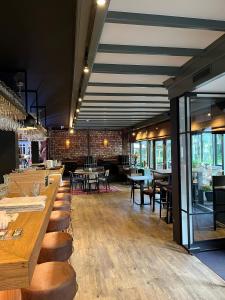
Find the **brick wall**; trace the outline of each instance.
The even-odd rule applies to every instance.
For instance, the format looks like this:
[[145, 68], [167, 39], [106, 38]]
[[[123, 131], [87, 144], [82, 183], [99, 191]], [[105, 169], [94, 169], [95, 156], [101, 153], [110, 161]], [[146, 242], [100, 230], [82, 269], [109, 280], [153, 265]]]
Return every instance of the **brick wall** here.
[[[66, 130], [51, 130], [49, 133], [49, 157], [53, 159], [64, 160], [74, 160], [78, 162], [82, 162], [84, 157], [88, 155], [88, 130], [75, 130], [73, 134], [71, 134]], [[93, 156], [97, 159], [113, 159], [118, 157], [118, 155], [127, 155], [129, 150], [129, 145], [127, 135], [119, 131], [105, 131], [89, 130], [89, 154]], [[108, 139], [109, 143], [108, 147], [104, 147], [103, 142], [104, 138]], [[66, 140], [70, 140], [70, 146], [66, 148]]]

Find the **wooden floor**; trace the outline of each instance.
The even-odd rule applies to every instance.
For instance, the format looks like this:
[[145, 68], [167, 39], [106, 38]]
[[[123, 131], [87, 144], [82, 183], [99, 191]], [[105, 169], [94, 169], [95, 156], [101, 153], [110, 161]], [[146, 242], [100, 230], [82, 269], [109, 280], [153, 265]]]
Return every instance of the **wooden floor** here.
[[203, 299], [216, 300], [225, 299], [225, 282], [196, 258], [186, 253], [184, 249], [172, 241], [172, 227], [159, 219], [158, 213], [153, 214], [148, 206], [141, 208], [131, 204], [127, 188], [121, 187], [122, 191], [105, 194], [73, 196], [73, 227], [75, 239], [74, 244], [75, 250], [71, 260], [76, 271], [79, 290], [76, 296], [76, 300], [92, 300], [96, 299], [113, 300], [119, 300], [182, 299]]

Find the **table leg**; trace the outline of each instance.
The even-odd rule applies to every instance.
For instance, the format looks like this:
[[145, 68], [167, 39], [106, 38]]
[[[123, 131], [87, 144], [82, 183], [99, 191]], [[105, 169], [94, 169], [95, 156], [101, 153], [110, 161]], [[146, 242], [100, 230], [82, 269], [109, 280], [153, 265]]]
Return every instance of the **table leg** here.
[[144, 192], [143, 194], [144, 186], [144, 182], [141, 181], [140, 184], [140, 204], [143, 205], [144, 205]]

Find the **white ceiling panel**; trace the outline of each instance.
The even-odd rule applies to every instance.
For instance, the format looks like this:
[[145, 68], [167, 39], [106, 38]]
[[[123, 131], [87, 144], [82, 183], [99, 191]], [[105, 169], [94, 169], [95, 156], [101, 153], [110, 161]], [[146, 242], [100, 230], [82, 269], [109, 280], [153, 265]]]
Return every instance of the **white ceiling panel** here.
[[203, 49], [212, 43], [221, 36], [224, 34], [222, 32], [203, 30], [190, 29], [149, 26], [130, 25], [124, 24], [105, 23], [102, 34], [100, 43], [105, 44], [137, 45], [138, 46], [173, 47], [196, 48]]
[[92, 96], [87, 95], [84, 97], [84, 101], [87, 100], [99, 100], [97, 101], [106, 100], [116, 100], [131, 101], [151, 101], [156, 101], [154, 102], [163, 101], [168, 102], [169, 100], [168, 98], [164, 97], [155, 97], [137, 96], [139, 97], [135, 96]]
[[113, 106], [128, 107], [128, 108], [135, 107], [146, 107], [146, 109], [157, 107], [165, 107], [169, 108], [170, 106], [170, 104], [168, 103], [163, 104], [151, 103], [138, 103], [140, 104], [134, 103], [113, 103], [115, 104], [109, 103], [88, 103], [84, 102], [82, 106], [82, 108], [86, 108], [84, 107], [89, 106], [95, 107], [96, 106], [101, 107]]
[[149, 108], [147, 109], [144, 107], [145, 108], [141, 107], [137, 107], [131, 108], [126, 106], [123, 108], [122, 106], [120, 109], [116, 108], [104, 108], [106, 107], [100, 108], [98, 107], [88, 108], [84, 106], [82, 106], [81, 111], [84, 112], [87, 110], [91, 110], [93, 112], [100, 111], [107, 112], [116, 111], [121, 109], [122, 111], [122, 108], [125, 112], [127, 110], [135, 112], [136, 111], [141, 110], [139, 111], [143, 111], [146, 112], [144, 111], [152, 112], [161, 110], [164, 111], [168, 110], [167, 108], [163, 108], [163, 107], [159, 109], [153, 108]]
[[95, 58], [95, 63], [112, 64], [120, 64], [133, 65], [137, 65], [168, 66], [174, 66], [179, 67], [186, 63], [187, 61], [191, 59], [191, 57], [177, 56], [155, 55], [146, 55], [130, 54], [126, 54], [120, 53], [122, 54], [114, 53], [97, 53], [96, 60]]
[[204, 84], [200, 87], [195, 90], [195, 91], [200, 92], [206, 92], [221, 93], [225, 93], [225, 75], [223, 76], [221, 76]]
[[127, 74], [123, 75], [117, 74], [94, 73], [92, 73], [90, 77], [90, 82], [94, 82], [113, 83], [128, 83], [147, 84], [161, 84], [170, 77], [165, 75], [145, 75]]
[[157, 88], [139, 87], [104, 87], [92, 86], [88, 86], [86, 92], [105, 93], [129, 93], [152, 94], [152, 93], [157, 94], [163, 94], [167, 95], [168, 93], [166, 89], [167, 88]]
[[177, 16], [198, 18], [220, 20], [225, 20], [225, 4], [224, 0], [177, 0], [169, 0], [171, 1], [163, 0], [116, 0], [111, 0], [109, 10], [116, 11], [130, 12], [135, 13], [152, 14], [173, 16]]

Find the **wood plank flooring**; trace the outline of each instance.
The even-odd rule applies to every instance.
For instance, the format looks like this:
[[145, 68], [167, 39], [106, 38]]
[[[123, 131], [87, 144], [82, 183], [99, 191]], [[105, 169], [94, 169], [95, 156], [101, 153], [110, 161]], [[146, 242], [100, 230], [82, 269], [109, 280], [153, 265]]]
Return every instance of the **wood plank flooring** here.
[[186, 299], [214, 299], [219, 300], [225, 299], [225, 282], [196, 258], [186, 253], [184, 249], [172, 241], [172, 226], [159, 219], [157, 211], [154, 215], [148, 206], [142, 208], [132, 205], [129, 199], [129, 192], [127, 188], [121, 187], [122, 191], [105, 194], [85, 195], [73, 196], [73, 205], [72, 220], [75, 240], [74, 245], [75, 250], [71, 261], [76, 271], [79, 290], [76, 296], [76, 300], [93, 300], [97, 299], [112, 300], [126, 300], [175, 299], [179, 300]]

